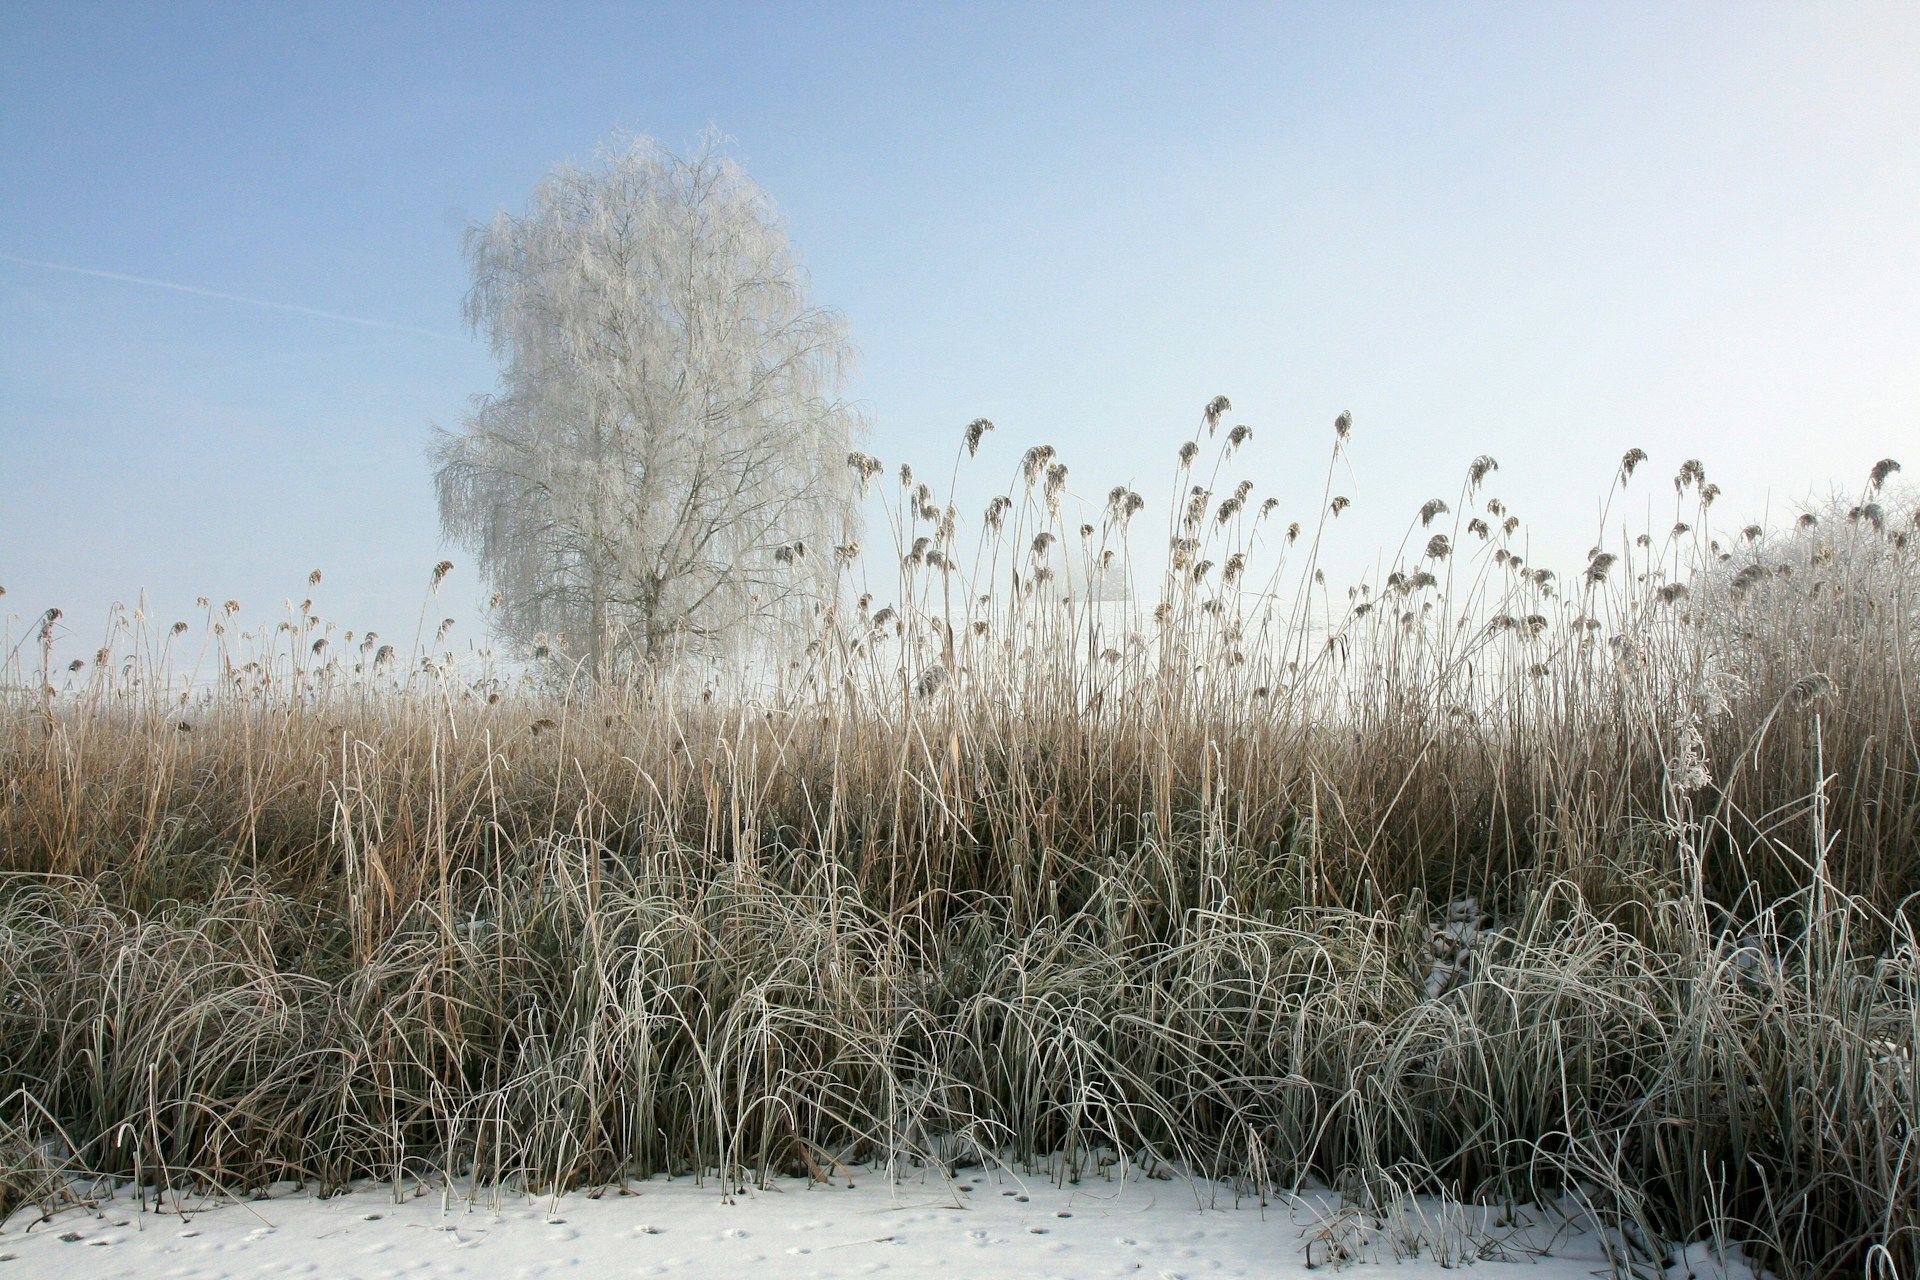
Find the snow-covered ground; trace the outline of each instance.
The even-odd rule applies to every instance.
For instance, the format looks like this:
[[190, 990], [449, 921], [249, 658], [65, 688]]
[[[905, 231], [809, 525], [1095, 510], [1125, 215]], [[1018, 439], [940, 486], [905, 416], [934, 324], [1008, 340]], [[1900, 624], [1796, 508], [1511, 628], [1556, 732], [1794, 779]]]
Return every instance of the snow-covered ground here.
[[[1382, 1223], [1341, 1211], [1335, 1198], [1311, 1196], [1263, 1207], [1207, 1185], [1129, 1177], [1070, 1185], [975, 1170], [947, 1183], [936, 1176], [894, 1184], [876, 1173], [849, 1187], [789, 1179], [729, 1198], [710, 1182], [653, 1180], [603, 1194], [536, 1198], [413, 1187], [399, 1203], [391, 1186], [370, 1184], [324, 1200], [286, 1187], [263, 1199], [155, 1210], [127, 1191], [44, 1220], [36, 1210], [17, 1211], [0, 1236], [0, 1279], [144, 1277], [201, 1278], [309, 1276], [332, 1280], [467, 1276], [520, 1280], [649, 1276], [709, 1278], [902, 1276], [962, 1280], [1014, 1277], [1290, 1277], [1340, 1264], [1408, 1280], [1430, 1280], [1463, 1265], [1531, 1280], [1588, 1280], [1609, 1271], [1601, 1239], [1553, 1215], [1532, 1210], [1507, 1223], [1501, 1214], [1411, 1200]], [[1719, 1275], [1709, 1250], [1698, 1246], [1686, 1255], [1700, 1277]]]

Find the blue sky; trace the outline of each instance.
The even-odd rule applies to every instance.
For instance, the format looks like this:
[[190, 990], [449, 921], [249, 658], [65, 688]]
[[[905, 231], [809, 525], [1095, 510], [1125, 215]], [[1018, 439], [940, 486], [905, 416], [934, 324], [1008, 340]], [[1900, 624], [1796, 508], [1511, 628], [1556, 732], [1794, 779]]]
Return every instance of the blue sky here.
[[[490, 355], [460, 329], [462, 225], [523, 201], [541, 173], [621, 128], [679, 144], [716, 125], [785, 213], [821, 300], [845, 311], [863, 356], [855, 384], [878, 455], [945, 476], [961, 426], [984, 414], [1001, 426], [969, 494], [1000, 481], [1028, 442], [1059, 447], [1081, 493], [1161, 483], [1178, 437], [1217, 392], [1257, 431], [1249, 475], [1304, 519], [1315, 505], [1329, 421], [1355, 412], [1353, 555], [1394, 542], [1422, 498], [1453, 495], [1469, 458], [1497, 456], [1501, 491], [1559, 555], [1584, 551], [1618, 455], [1638, 444], [1661, 480], [1693, 455], [1726, 490], [1729, 522], [1784, 511], [1890, 455], [1920, 464], [1920, 10], [1908, 5], [1276, 5], [46, 6], [15, 1], [0, 13], [0, 332], [0, 610], [28, 617], [59, 604], [87, 642], [107, 602], [150, 590], [157, 614], [187, 616], [194, 595], [234, 596], [265, 617], [323, 567], [322, 611], [351, 625], [410, 630], [439, 544], [424, 444], [494, 380]], [[18, 258], [121, 273], [404, 327], [385, 328], [29, 265]], [[451, 602], [469, 618], [475, 575], [463, 564]]]

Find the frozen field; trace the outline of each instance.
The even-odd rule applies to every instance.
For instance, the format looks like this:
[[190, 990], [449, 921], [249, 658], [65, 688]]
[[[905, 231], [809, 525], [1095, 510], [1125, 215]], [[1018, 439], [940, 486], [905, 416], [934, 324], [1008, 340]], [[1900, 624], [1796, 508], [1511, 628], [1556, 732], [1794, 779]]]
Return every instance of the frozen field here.
[[[145, 1211], [128, 1195], [40, 1222], [35, 1211], [18, 1212], [0, 1236], [0, 1275], [9, 1280], [45, 1277], [217, 1278], [307, 1276], [352, 1280], [412, 1277], [497, 1277], [501, 1280], [661, 1276], [686, 1278], [916, 1276], [969, 1280], [1008, 1277], [1288, 1277], [1339, 1265], [1416, 1280], [1470, 1265], [1490, 1276], [1585, 1280], [1609, 1270], [1599, 1237], [1533, 1211], [1509, 1226], [1416, 1201], [1393, 1221], [1368, 1223], [1313, 1197], [1262, 1208], [1249, 1200], [1236, 1208], [1223, 1187], [1216, 1208], [1199, 1203], [1209, 1190], [1179, 1181], [1115, 1180], [1068, 1186], [975, 1171], [948, 1186], [937, 1179], [893, 1185], [876, 1173], [849, 1187], [789, 1179], [728, 1200], [712, 1183], [654, 1180], [602, 1196], [468, 1198], [424, 1190], [397, 1204], [391, 1187], [371, 1184], [323, 1201], [287, 1187], [271, 1197], [186, 1213]], [[1719, 1275], [1711, 1265], [1682, 1266], [1669, 1274]], [[1704, 1248], [1689, 1257], [1708, 1265]]]

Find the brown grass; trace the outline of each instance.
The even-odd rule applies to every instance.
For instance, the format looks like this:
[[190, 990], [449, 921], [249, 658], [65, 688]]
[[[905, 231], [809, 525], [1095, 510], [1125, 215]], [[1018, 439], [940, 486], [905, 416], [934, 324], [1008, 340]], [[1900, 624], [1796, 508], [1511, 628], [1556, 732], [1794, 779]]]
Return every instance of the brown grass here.
[[[1488, 492], [1490, 458], [1408, 524], [1408, 557], [1386, 581], [1341, 594], [1321, 580], [1334, 470], [1312, 526], [1292, 529], [1222, 469], [1247, 440], [1213, 404], [1179, 459], [1164, 552], [1129, 490], [1077, 518], [1052, 450], [1032, 451], [972, 542], [950, 506], [908, 478], [898, 492], [890, 605], [858, 597], [871, 562], [843, 554], [848, 597], [791, 665], [771, 673], [681, 668], [588, 688], [553, 651], [501, 668], [337, 632], [304, 605], [280, 629], [243, 638], [226, 606], [186, 630], [129, 622], [110, 651], [72, 672], [53, 663], [54, 625], [10, 648], [0, 760], [0, 1138], [11, 1184], [48, 1195], [47, 1161], [167, 1183], [455, 1175], [570, 1187], [660, 1170], [738, 1177], [932, 1153], [955, 1136], [1076, 1167], [1102, 1148], [1241, 1180], [1264, 1196], [1313, 1176], [1375, 1201], [1391, 1187], [1531, 1201], [1571, 1195], [1603, 1222], [1653, 1240], [1743, 1238], [1786, 1274], [1917, 1267], [1920, 969], [1907, 899], [1920, 885], [1920, 756], [1907, 694], [1919, 597], [1909, 511], [1876, 480], [1815, 524], [1712, 543], [1704, 470], [1682, 468], [1673, 529], [1616, 541], [1557, 578], [1516, 557], [1526, 534]], [[1447, 903], [1472, 895], [1503, 928], [1478, 937], [1445, 995], [1425, 989]], [[1084, 604], [1101, 566], [1158, 590], [1127, 605]]]

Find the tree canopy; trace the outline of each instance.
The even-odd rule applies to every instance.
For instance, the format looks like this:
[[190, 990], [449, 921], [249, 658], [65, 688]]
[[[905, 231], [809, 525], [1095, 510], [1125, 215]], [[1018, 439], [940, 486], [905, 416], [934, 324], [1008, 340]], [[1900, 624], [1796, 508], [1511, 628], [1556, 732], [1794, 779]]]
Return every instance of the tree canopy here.
[[563, 164], [539, 184], [523, 217], [502, 212], [466, 234], [472, 284], [465, 315], [501, 360], [501, 388], [478, 399], [459, 432], [438, 432], [434, 447], [440, 514], [447, 535], [474, 554], [497, 599], [495, 625], [506, 637], [587, 661], [596, 673], [691, 652], [737, 651], [790, 636], [834, 590], [833, 547], [856, 532], [855, 479], [845, 463], [860, 423], [839, 395], [853, 353], [842, 317], [809, 301], [807, 283], [772, 203], [710, 137], [683, 156], [644, 138], [608, 144], [590, 170]]

